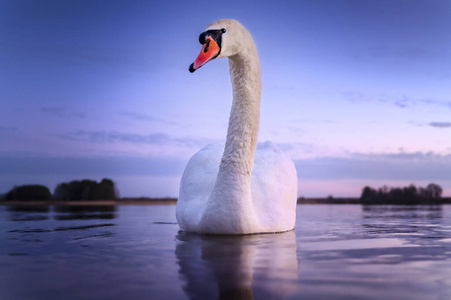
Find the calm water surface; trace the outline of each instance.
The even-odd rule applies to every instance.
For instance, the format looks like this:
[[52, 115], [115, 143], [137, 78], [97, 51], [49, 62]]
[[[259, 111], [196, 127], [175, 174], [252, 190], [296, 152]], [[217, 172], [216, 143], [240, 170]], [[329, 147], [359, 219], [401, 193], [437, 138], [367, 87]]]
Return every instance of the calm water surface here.
[[297, 210], [297, 222], [295, 230], [287, 233], [243, 236], [204, 236], [180, 232], [175, 217], [175, 206], [147, 206], [61, 207], [20, 207], [0, 206], [0, 299], [218, 299], [451, 299], [451, 206], [370, 206], [348, 205], [298, 205]]

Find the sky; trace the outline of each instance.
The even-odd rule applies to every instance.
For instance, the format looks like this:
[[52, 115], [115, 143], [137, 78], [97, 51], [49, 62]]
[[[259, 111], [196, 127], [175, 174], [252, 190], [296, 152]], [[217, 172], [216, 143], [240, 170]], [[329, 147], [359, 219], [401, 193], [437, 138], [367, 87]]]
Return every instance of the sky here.
[[306, 197], [359, 197], [364, 185], [371, 187], [440, 184], [444, 190], [444, 196], [451, 196], [451, 0], [405, 0], [225, 1], [54, 1], [0, 0], [0, 195], [21, 184], [44, 184], [53, 191], [58, 183], [74, 180], [112, 178], [123, 197], [177, 197], [181, 175], [190, 157], [207, 144], [224, 142], [232, 97], [227, 58], [216, 59], [192, 74], [187, 70], [202, 48], [197, 39], [210, 22], [224, 18], [238, 19], [250, 32], [256, 43], [261, 63], [263, 85], [259, 142], [273, 141], [293, 159], [298, 173], [298, 195]]

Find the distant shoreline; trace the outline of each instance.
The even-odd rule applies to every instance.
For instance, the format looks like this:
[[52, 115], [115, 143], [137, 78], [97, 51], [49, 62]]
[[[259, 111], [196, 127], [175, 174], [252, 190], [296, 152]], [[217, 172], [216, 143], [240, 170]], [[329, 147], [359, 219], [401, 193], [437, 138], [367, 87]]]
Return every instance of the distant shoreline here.
[[[52, 200], [48, 201], [16, 201], [12, 200], [8, 201], [0, 201], [0, 205], [9, 206], [35, 205], [38, 206], [85, 206], [96, 205], [100, 206], [133, 205], [175, 205], [177, 202], [177, 198], [124, 198], [116, 200], [93, 200], [71, 201]], [[360, 198], [298, 198], [297, 205], [307, 204], [357, 204], [362, 205]], [[412, 205], [430, 205], [451, 204], [451, 197], [443, 197], [445, 198], [440, 198], [439, 203], [434, 202], [429, 204], [427, 203], [409, 204]], [[396, 203], [384, 203], [383, 205], [399, 205]]]
[[97, 205], [102, 206], [113, 205], [175, 205], [178, 200], [175, 198], [123, 198], [125, 199], [113, 200], [97, 200], [63, 201], [59, 200], [41, 201], [0, 201], [0, 205], [34, 205], [41, 206], [39, 205], [56, 206], [82, 206]]

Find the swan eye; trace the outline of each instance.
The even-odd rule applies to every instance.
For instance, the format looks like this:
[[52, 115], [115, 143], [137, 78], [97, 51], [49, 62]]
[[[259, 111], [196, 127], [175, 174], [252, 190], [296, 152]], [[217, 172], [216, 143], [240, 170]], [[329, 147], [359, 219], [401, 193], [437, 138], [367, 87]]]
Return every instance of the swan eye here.
[[206, 43], [206, 39], [208, 32], [202, 32], [204, 33], [200, 34], [199, 39], [200, 44], [202, 44], [202, 45]]
[[208, 30], [204, 32], [199, 35], [199, 43], [203, 45], [204, 44], [208, 42], [210, 38], [214, 40], [220, 45], [221, 41], [222, 34], [226, 32], [226, 29], [222, 28], [223, 29], [218, 29]]

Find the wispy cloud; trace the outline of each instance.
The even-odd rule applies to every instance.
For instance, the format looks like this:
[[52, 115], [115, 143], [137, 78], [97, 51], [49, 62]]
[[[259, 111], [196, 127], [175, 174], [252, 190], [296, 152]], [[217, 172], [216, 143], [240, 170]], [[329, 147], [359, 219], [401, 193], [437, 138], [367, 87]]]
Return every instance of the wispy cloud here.
[[428, 126], [441, 129], [447, 128], [451, 128], [451, 122], [445, 122], [435, 121], [427, 123], [423, 123], [411, 121], [408, 123], [419, 127], [423, 127]]
[[312, 157], [316, 157], [321, 154], [319, 153], [324, 153], [328, 150], [324, 148], [326, 147], [321, 147], [318, 145], [314, 143], [301, 143], [297, 142], [295, 143], [277, 143], [276, 145], [283, 151], [293, 159], [299, 158]]
[[451, 128], [451, 122], [430, 122], [428, 125], [432, 127], [441, 128]]
[[146, 114], [133, 112], [127, 111], [122, 111], [121, 114], [126, 117], [134, 120], [141, 121], [156, 122], [168, 124], [172, 125], [176, 125], [179, 123], [172, 121], [167, 120], [160, 118], [154, 117]]
[[41, 112], [47, 114], [55, 116], [61, 116], [65, 109], [64, 107], [42, 107], [41, 110]]
[[[382, 181], [433, 182], [443, 185], [451, 181], [451, 154], [443, 155], [432, 153], [404, 153], [397, 153], [363, 154], [355, 153], [345, 157], [323, 157], [300, 159], [294, 161], [303, 192], [310, 189], [305, 186], [316, 182], [322, 184], [316, 188], [321, 195], [332, 184], [337, 188], [342, 184], [358, 182], [357, 190], [367, 184], [377, 181]], [[131, 176], [152, 176], [160, 178], [172, 177], [176, 182], [181, 176], [188, 160], [177, 157], [145, 156], [90, 156], [86, 157], [78, 156], [16, 155], [0, 156], [0, 177], [5, 178], [34, 178], [38, 183], [40, 178], [51, 177], [55, 184], [59, 182], [64, 178], [95, 178], [108, 177], [113, 179]], [[11, 182], [6, 185], [3, 181], [0, 185], [5, 192], [12, 185], [21, 182]], [[174, 188], [172, 195], [177, 196], [177, 188]], [[154, 192], [149, 190], [149, 196]]]
[[447, 80], [451, 78], [451, 73], [446, 73], [440, 76], [440, 80]]
[[44, 114], [56, 117], [69, 117], [80, 118], [84, 118], [86, 117], [84, 113], [71, 111], [66, 108], [67, 107], [57, 106], [44, 106], [46, 107], [41, 107], [40, 111]]
[[378, 46], [374, 46], [357, 52], [353, 53], [354, 58], [358, 60], [366, 60], [370, 59], [375, 60], [384, 60], [407, 61], [427, 61], [438, 58], [438, 54], [432, 51], [423, 48], [417, 47], [400, 47]]
[[371, 95], [360, 91], [354, 90], [349, 90], [345, 91], [341, 91], [340, 94], [342, 97], [348, 101], [357, 103], [360, 102], [373, 102], [388, 103], [392, 103], [396, 106], [403, 108], [410, 107], [418, 105], [428, 105], [446, 107], [451, 107], [451, 103], [449, 100], [445, 100], [437, 99], [432, 97], [428, 98], [422, 98], [414, 97], [407, 95], [386, 95], [382, 94], [376, 95]]
[[13, 131], [18, 129], [15, 127], [8, 126], [4, 126], [0, 125], [0, 131]]
[[155, 133], [146, 135], [133, 133], [128, 133], [113, 131], [77, 131], [77, 132], [64, 135], [60, 138], [66, 139], [91, 142], [92, 143], [113, 143], [145, 144], [158, 145], [174, 145], [174, 146], [190, 148], [195, 147], [199, 148], [207, 144], [212, 142], [211, 140], [191, 138], [175, 138], [163, 133]]
[[321, 157], [295, 160], [295, 164], [298, 170], [298, 177], [301, 179], [331, 179], [335, 180], [342, 179], [365, 179], [402, 180], [438, 180], [447, 181], [451, 180], [451, 154], [443, 155], [428, 153], [415, 152], [415, 153], [369, 154], [363, 154], [355, 153], [345, 157]]
[[119, 66], [124, 67], [133, 67], [133, 71], [142, 70], [148, 70], [152, 68], [148, 61], [141, 59], [147, 49], [143, 49], [137, 50], [124, 47], [116, 47], [114, 51], [106, 46], [100, 47], [88, 46], [78, 47], [73, 45], [49, 43], [15, 42], [1, 41], [0, 46], [17, 56], [31, 57], [40, 60], [57, 62], [67, 64], [87, 65], [98, 66], [115, 67]]
[[177, 176], [181, 176], [187, 161], [181, 159], [154, 157], [125, 157], [109, 156], [87, 157], [69, 157], [37, 156], [0, 156], [0, 163], [2, 167], [0, 170], [0, 174], [9, 175], [67, 175], [88, 177], [93, 176], [140, 175]]
[[412, 161], [410, 162], [419, 161], [423, 161], [427, 162], [438, 161], [442, 162], [451, 163], [451, 154], [447, 154], [445, 155], [432, 152], [401, 152], [395, 153], [353, 153], [348, 157], [355, 159], [377, 161]]
[[381, 100], [374, 97], [372, 97], [360, 91], [349, 90], [347, 91], [343, 91], [339, 93], [347, 100], [353, 102], [364, 102], [377, 100], [379, 101]]

